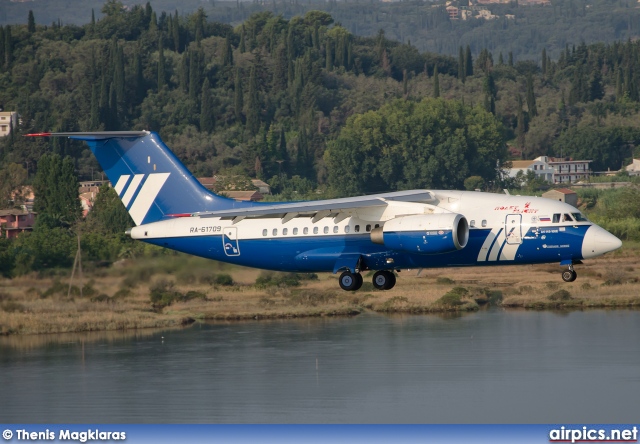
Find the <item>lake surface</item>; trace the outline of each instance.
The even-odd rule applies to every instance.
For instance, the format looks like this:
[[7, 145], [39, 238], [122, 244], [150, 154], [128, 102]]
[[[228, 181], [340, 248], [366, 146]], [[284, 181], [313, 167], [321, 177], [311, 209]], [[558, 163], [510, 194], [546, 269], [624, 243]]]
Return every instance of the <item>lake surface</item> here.
[[361, 315], [356, 317], [204, 324], [177, 330], [125, 332], [0, 338], [0, 423], [183, 423], [328, 423], [552, 423], [637, 422], [640, 393], [640, 311], [600, 310], [567, 313], [489, 310], [458, 317]]

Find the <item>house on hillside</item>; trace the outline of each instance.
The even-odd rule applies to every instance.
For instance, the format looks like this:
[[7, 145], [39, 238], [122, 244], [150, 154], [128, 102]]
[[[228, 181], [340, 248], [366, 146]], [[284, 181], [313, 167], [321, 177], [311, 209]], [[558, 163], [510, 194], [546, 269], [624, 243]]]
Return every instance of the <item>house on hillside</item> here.
[[568, 158], [555, 158], [547, 156], [541, 156], [533, 160], [515, 161], [512, 162], [512, 167], [509, 171], [509, 177], [515, 177], [520, 170], [525, 173], [530, 170], [543, 179], [551, 183], [574, 183], [583, 180], [588, 180], [591, 174], [589, 167], [590, 160], [575, 160]]
[[255, 190], [256, 191], [224, 191], [223, 194], [232, 199], [243, 201], [259, 201], [263, 200], [263, 195], [259, 191]]
[[18, 119], [19, 117], [16, 111], [4, 111], [0, 110], [0, 137], [8, 136], [11, 133], [12, 129], [18, 127]]
[[640, 159], [636, 159], [634, 158], [631, 164], [626, 166], [625, 169], [630, 176], [636, 176], [640, 175]]
[[35, 222], [36, 213], [23, 210], [10, 209], [8, 210], [0, 210], [0, 235], [8, 239], [12, 239], [17, 237], [21, 233], [32, 230]]
[[577, 194], [573, 191], [569, 189], [565, 188], [556, 189], [550, 190], [542, 194], [542, 197], [563, 202], [571, 205], [577, 208]]

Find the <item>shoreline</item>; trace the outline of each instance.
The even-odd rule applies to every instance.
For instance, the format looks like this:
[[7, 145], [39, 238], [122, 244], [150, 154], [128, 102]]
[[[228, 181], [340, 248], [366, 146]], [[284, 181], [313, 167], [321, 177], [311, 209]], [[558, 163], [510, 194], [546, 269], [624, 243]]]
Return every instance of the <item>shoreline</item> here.
[[576, 267], [579, 275], [574, 283], [564, 283], [560, 277], [561, 266], [553, 265], [538, 265], [454, 268], [402, 271], [395, 289], [377, 292], [369, 281], [371, 272], [366, 273], [364, 286], [356, 292], [345, 292], [338, 287], [337, 276], [328, 273], [305, 275], [264, 272], [183, 256], [172, 256], [140, 260], [129, 260], [110, 268], [93, 270], [84, 281], [83, 294], [75, 287], [68, 298], [69, 280], [64, 269], [49, 277], [31, 275], [13, 279], [0, 280], [0, 336], [80, 332], [119, 331], [180, 327], [197, 322], [353, 316], [369, 311], [384, 314], [428, 314], [473, 312], [490, 305], [509, 310], [525, 309], [538, 310], [631, 309], [640, 307], [640, 284], [636, 271], [640, 266], [640, 257], [632, 247]]

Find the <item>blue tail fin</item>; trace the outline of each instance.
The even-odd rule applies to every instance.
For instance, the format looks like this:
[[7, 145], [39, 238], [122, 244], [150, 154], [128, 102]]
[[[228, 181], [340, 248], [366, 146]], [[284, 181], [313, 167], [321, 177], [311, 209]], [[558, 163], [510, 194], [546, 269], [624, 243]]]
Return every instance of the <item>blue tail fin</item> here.
[[219, 196], [205, 189], [167, 147], [157, 133], [143, 131], [137, 132], [126, 132], [74, 133], [51, 133], [42, 135], [67, 136], [73, 139], [86, 141], [117, 192], [135, 223], [139, 225], [160, 220], [168, 216], [189, 213], [241, 208], [253, 205], [247, 202], [240, 202]]

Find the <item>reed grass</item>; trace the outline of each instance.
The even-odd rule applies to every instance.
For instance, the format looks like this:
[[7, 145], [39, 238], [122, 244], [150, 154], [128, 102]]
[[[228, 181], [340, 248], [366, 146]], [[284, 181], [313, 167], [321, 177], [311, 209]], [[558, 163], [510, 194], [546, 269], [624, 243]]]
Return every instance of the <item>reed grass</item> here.
[[[367, 278], [362, 288], [355, 292], [345, 292], [339, 289], [335, 275], [326, 273], [312, 274], [269, 273], [183, 256], [163, 256], [142, 261], [127, 260], [85, 278], [82, 298], [77, 290], [68, 297], [68, 277], [59, 272], [44, 276], [33, 274], [10, 280], [0, 280], [0, 334], [26, 334], [95, 331], [116, 331], [176, 327], [195, 321], [308, 317], [313, 316], [351, 316], [369, 310], [384, 313], [418, 313], [461, 312], [478, 309], [487, 304], [538, 309], [608, 307], [640, 307], [640, 284], [636, 276], [640, 265], [640, 247], [632, 242], [628, 251], [606, 256], [575, 267], [580, 277], [573, 283], [564, 283], [560, 277], [561, 266], [539, 265], [433, 269], [421, 271], [400, 271], [396, 287], [388, 291], [376, 291]], [[170, 293], [162, 304], [154, 303], [152, 296], [154, 290], [162, 290], [158, 300], [166, 296], [162, 291]]]

